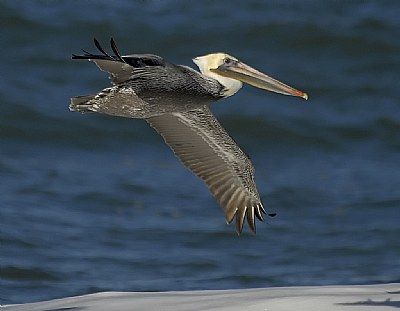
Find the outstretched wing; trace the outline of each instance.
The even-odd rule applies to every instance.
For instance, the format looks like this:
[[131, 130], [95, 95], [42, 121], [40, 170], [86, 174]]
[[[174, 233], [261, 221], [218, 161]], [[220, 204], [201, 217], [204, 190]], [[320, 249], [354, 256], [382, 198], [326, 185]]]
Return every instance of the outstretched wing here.
[[110, 43], [114, 55], [108, 54], [100, 44], [96, 38], [94, 38], [94, 43], [96, 47], [102, 54], [93, 54], [84, 50], [83, 49], [84, 55], [72, 55], [72, 59], [87, 59], [96, 63], [97, 66], [103, 71], [110, 73], [112, 82], [114, 84], [118, 84], [129, 80], [132, 76], [136, 68], [151, 66], [165, 66], [166, 64], [165, 60], [159, 56], [151, 54], [134, 54], [123, 56], [120, 53], [112, 37]]
[[240, 234], [242, 230], [244, 220], [246, 216], [250, 227], [255, 233], [255, 216], [263, 221], [262, 215], [265, 211], [261, 202], [254, 179], [254, 169], [249, 159], [217, 121], [206, 105], [198, 109], [186, 112], [170, 113], [146, 119], [148, 123], [162, 135], [165, 141], [171, 148], [179, 159], [195, 174], [205, 181], [210, 190], [225, 212], [226, 221], [230, 224], [236, 215], [236, 230]]

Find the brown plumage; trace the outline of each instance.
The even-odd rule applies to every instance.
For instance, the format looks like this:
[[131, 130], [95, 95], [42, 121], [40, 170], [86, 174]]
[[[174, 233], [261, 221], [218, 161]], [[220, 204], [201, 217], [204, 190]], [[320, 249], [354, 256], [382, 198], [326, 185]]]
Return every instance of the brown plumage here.
[[225, 212], [226, 222], [231, 223], [236, 217], [236, 231], [240, 234], [246, 217], [252, 232], [256, 232], [255, 217], [262, 221], [265, 213], [254, 179], [254, 169], [249, 159], [214, 117], [208, 107], [211, 102], [233, 95], [242, 87], [242, 81], [264, 89], [288, 95], [299, 96], [307, 99], [307, 95], [265, 75], [241, 62], [235, 58], [223, 53], [217, 53], [195, 58], [194, 62], [199, 66], [201, 73], [185, 66], [172, 64], [158, 56], [150, 54], [135, 54], [122, 56], [112, 38], [111, 45], [114, 55], [109, 55], [95, 38], [95, 44], [101, 54], [97, 55], [86, 52], [82, 55], [73, 55], [72, 59], [88, 59], [95, 62], [100, 69], [111, 74], [112, 87], [104, 89], [96, 95], [78, 96], [71, 99], [70, 109], [74, 111], [87, 112], [96, 112], [123, 117], [145, 119], [164, 139], [182, 163], [205, 182], [213, 195]]

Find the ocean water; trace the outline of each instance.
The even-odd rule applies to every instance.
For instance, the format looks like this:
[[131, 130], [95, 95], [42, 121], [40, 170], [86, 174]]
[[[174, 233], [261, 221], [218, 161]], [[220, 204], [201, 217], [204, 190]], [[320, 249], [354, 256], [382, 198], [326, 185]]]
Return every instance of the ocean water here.
[[[365, 284], [400, 281], [400, 25], [398, 1], [197, 1], [4, 1], [0, 2], [1, 41], [0, 122], [0, 304], [29, 302], [101, 291], [154, 291], [243, 288], [298, 285]], [[70, 97], [94, 93], [110, 85], [106, 75], [89, 62], [71, 60], [70, 55], [83, 49], [93, 51], [93, 36], [106, 44], [113, 36], [122, 53], [155, 53], [175, 63], [193, 66], [191, 58], [208, 53], [223, 51], [272, 76], [309, 94], [309, 101], [265, 92], [246, 85], [237, 95], [210, 106], [221, 123], [251, 158], [256, 170], [257, 185], [267, 210], [278, 214], [257, 225], [257, 235], [250, 234], [247, 226], [241, 236], [236, 235], [234, 226], [225, 225], [224, 214], [203, 183], [182, 166], [159, 136], [141, 120], [131, 120], [95, 114], [85, 115], [69, 112], [68, 107]]]

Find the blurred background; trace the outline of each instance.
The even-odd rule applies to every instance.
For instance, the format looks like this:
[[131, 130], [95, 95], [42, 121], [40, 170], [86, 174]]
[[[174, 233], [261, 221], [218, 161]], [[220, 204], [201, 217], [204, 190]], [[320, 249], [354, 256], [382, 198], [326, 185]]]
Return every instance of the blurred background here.
[[[4, 1], [0, 2], [1, 41], [0, 122], [0, 304], [19, 303], [104, 291], [154, 291], [243, 288], [299, 285], [364, 284], [400, 281], [400, 60], [400, 2], [393, 0], [371, 1], [171, 1]], [[226, 225], [223, 212], [203, 183], [182, 166], [162, 140], [143, 120], [131, 120], [95, 114], [82, 115], [68, 111], [70, 97], [94, 93], [110, 85], [106, 74], [90, 62], [70, 60], [71, 54], [94, 50], [93, 36], [108, 47], [110, 37], [114, 37], [122, 53], [151, 53], [160, 55], [172, 62], [196, 67], [190, 59], [207, 53], [223, 51], [272, 76], [309, 94], [309, 101], [270, 93], [247, 85], [234, 97], [213, 104], [211, 108], [222, 124], [251, 158], [256, 169], [256, 179], [265, 207], [277, 216], [257, 225], [257, 236], [251, 234], [246, 224], [245, 232], [238, 237], [233, 226]]]

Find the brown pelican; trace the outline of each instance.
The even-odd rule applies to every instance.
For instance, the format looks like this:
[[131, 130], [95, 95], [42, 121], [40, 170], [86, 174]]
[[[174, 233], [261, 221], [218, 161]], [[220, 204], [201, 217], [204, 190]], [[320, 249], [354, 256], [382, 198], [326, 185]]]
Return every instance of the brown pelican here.
[[114, 55], [108, 54], [94, 38], [94, 44], [102, 54], [98, 55], [84, 51], [84, 55], [72, 55], [72, 59], [87, 59], [94, 62], [101, 70], [109, 73], [113, 86], [105, 89], [94, 95], [78, 96], [71, 99], [70, 110], [82, 112], [96, 112], [123, 117], [145, 119], [163, 138], [183, 164], [206, 183], [215, 198], [224, 210], [227, 223], [231, 223], [236, 216], [236, 231], [240, 234], [246, 217], [251, 230], [255, 233], [255, 217], [263, 221], [262, 213], [266, 213], [255, 185], [253, 164], [219, 123], [208, 108], [209, 104], [220, 99], [234, 95], [242, 86], [242, 81], [259, 88], [286, 95], [298, 96], [307, 99], [308, 95], [270, 77], [254, 69], [226, 53], [216, 53], [194, 58], [194, 63], [199, 67], [200, 73], [187, 66], [171, 64], [159, 56], [148, 54], [134, 54], [122, 56], [111, 37], [111, 48]]

